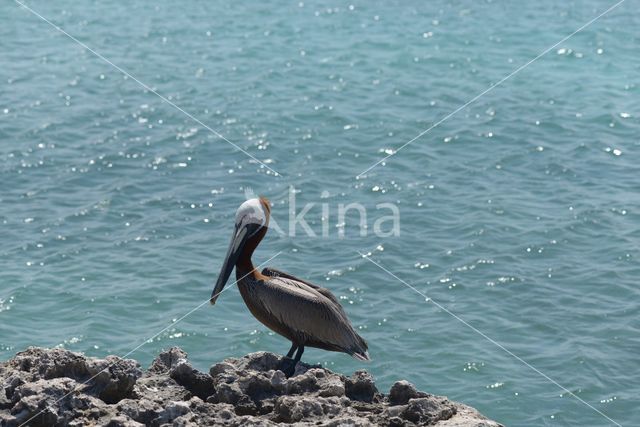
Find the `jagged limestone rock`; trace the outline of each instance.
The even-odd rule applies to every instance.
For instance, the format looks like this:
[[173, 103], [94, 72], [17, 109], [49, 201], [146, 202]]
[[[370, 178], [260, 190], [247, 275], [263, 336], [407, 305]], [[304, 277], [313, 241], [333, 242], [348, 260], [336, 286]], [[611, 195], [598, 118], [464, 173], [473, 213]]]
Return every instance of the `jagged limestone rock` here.
[[325, 368], [299, 363], [293, 376], [288, 379], [278, 368], [282, 357], [266, 352], [253, 353], [237, 359], [230, 359], [214, 364], [206, 374], [191, 367], [184, 350], [174, 347], [161, 353], [144, 373], [135, 361], [111, 356], [104, 359], [95, 359], [61, 349], [30, 348], [6, 362], [0, 363], [0, 383], [4, 391], [0, 395], [0, 426], [15, 427], [29, 420], [30, 426], [74, 426], [95, 425], [115, 427], [224, 425], [229, 426], [268, 426], [282, 424], [334, 426], [366, 426], [375, 425], [398, 426], [431, 425], [442, 427], [500, 427], [498, 423], [487, 419], [471, 407], [420, 391], [407, 381], [397, 381], [387, 395], [380, 393], [372, 376], [367, 371], [358, 371], [349, 377], [335, 373]]

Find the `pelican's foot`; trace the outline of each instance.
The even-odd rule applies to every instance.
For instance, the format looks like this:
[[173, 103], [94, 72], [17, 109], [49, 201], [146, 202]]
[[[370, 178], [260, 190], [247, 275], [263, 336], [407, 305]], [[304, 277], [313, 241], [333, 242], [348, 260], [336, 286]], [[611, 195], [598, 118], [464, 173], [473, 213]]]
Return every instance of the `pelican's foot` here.
[[294, 374], [297, 363], [296, 361], [292, 359], [287, 357], [283, 357], [279, 364], [278, 369], [280, 370], [284, 373], [287, 378], [290, 378]]

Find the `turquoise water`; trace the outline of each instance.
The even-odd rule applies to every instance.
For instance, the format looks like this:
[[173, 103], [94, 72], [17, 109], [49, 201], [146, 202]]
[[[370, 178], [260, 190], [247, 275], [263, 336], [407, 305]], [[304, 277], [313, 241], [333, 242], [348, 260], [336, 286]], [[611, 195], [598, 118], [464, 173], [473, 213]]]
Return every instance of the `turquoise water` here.
[[[0, 356], [3, 360], [29, 345], [60, 346], [94, 356], [125, 355], [169, 325], [168, 329], [129, 355], [147, 365], [162, 347], [182, 346], [201, 370], [223, 358], [260, 350], [285, 352], [289, 345], [251, 317], [234, 286], [212, 307], [206, 304], [175, 325], [171, 323], [208, 299], [230, 237], [235, 211], [248, 188], [273, 200], [273, 216], [285, 233], [270, 232], [254, 257], [257, 264], [282, 251], [270, 264], [328, 287], [341, 298], [353, 322], [370, 343], [370, 369], [385, 392], [395, 379], [408, 378], [423, 389], [474, 405], [488, 416], [511, 426], [613, 425], [608, 420], [358, 254], [371, 252], [371, 258], [620, 424], [640, 425], [639, 323], [640, 173], [639, 28], [637, 3], [630, 0], [361, 177], [359, 173], [612, 5], [605, 1], [555, 2], [366, 2], [239, 4], [220, 2], [38, 2], [27, 4], [278, 172], [277, 176], [10, 0], [0, 6]], [[372, 232], [380, 203], [394, 203], [400, 210], [400, 236], [380, 237]], [[308, 349], [304, 358], [347, 374], [364, 365], [344, 355]], [[298, 212], [305, 203], [316, 203], [306, 217], [315, 237], [298, 228], [295, 237], [288, 233], [289, 188], [294, 186]], [[368, 210], [366, 236], [361, 236], [354, 211], [343, 225], [336, 214], [340, 204], [359, 203]], [[323, 236], [322, 203], [328, 208], [328, 232]]]

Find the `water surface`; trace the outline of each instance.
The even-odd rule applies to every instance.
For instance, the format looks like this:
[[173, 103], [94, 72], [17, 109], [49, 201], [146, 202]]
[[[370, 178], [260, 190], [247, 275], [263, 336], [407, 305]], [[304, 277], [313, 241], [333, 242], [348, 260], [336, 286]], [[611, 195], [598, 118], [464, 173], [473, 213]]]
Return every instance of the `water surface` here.
[[[467, 403], [509, 426], [611, 425], [606, 419], [361, 256], [361, 250], [402, 279], [622, 425], [638, 425], [640, 402], [638, 292], [640, 223], [639, 18], [635, 2], [628, 1], [359, 179], [357, 174], [612, 5], [605, 1], [542, 2], [279, 2], [242, 4], [222, 2], [82, 2], [29, 1], [31, 7], [283, 175], [277, 176], [13, 2], [3, 2], [0, 11], [0, 358], [5, 359], [29, 345], [60, 346], [94, 356], [125, 355], [170, 324], [168, 329], [129, 355], [147, 365], [162, 348], [182, 346], [199, 369], [221, 359], [260, 350], [285, 352], [289, 345], [249, 315], [235, 287], [224, 294], [214, 308], [206, 305], [175, 325], [171, 324], [208, 298], [230, 236], [235, 212], [249, 188], [272, 199], [274, 218], [287, 229], [289, 187], [295, 186], [297, 207], [316, 202], [307, 217], [311, 229], [322, 234], [322, 202], [330, 208], [328, 236], [269, 234], [255, 255], [257, 264], [282, 251], [270, 264], [330, 288], [342, 301], [354, 324], [369, 342], [373, 361], [367, 365], [385, 392], [396, 379], [407, 378], [423, 389]], [[382, 239], [371, 232], [379, 203], [394, 203], [401, 211], [401, 235]], [[364, 365], [344, 355], [309, 349], [304, 358], [348, 374]], [[360, 236], [355, 215], [341, 229], [337, 205], [355, 202], [367, 207], [368, 236]]]

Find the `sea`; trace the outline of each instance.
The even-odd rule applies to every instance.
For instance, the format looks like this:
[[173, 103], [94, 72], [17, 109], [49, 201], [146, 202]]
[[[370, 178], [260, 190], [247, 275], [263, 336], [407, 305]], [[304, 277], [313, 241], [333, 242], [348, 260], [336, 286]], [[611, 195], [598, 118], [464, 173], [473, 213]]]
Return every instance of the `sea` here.
[[350, 376], [356, 369], [370, 370], [384, 394], [396, 380], [407, 379], [420, 389], [466, 403], [507, 426], [640, 426], [640, 14], [636, 0], [524, 1], [497, 0], [371, 1], [135, 1], [5, 0], [0, 6], [0, 360], [5, 360], [29, 346], [60, 347], [100, 358], [112, 354], [135, 359], [145, 368], [161, 350], [177, 345], [185, 350], [194, 366], [204, 371], [222, 359], [258, 351], [287, 352], [289, 343], [252, 318], [231, 278], [215, 307], [207, 303], [232, 234], [237, 206], [258, 194], [272, 203], [272, 226], [253, 257], [256, 266], [268, 265], [330, 289], [341, 302], [356, 329], [368, 342], [372, 362], [359, 362], [344, 354], [307, 348], [302, 359]]

